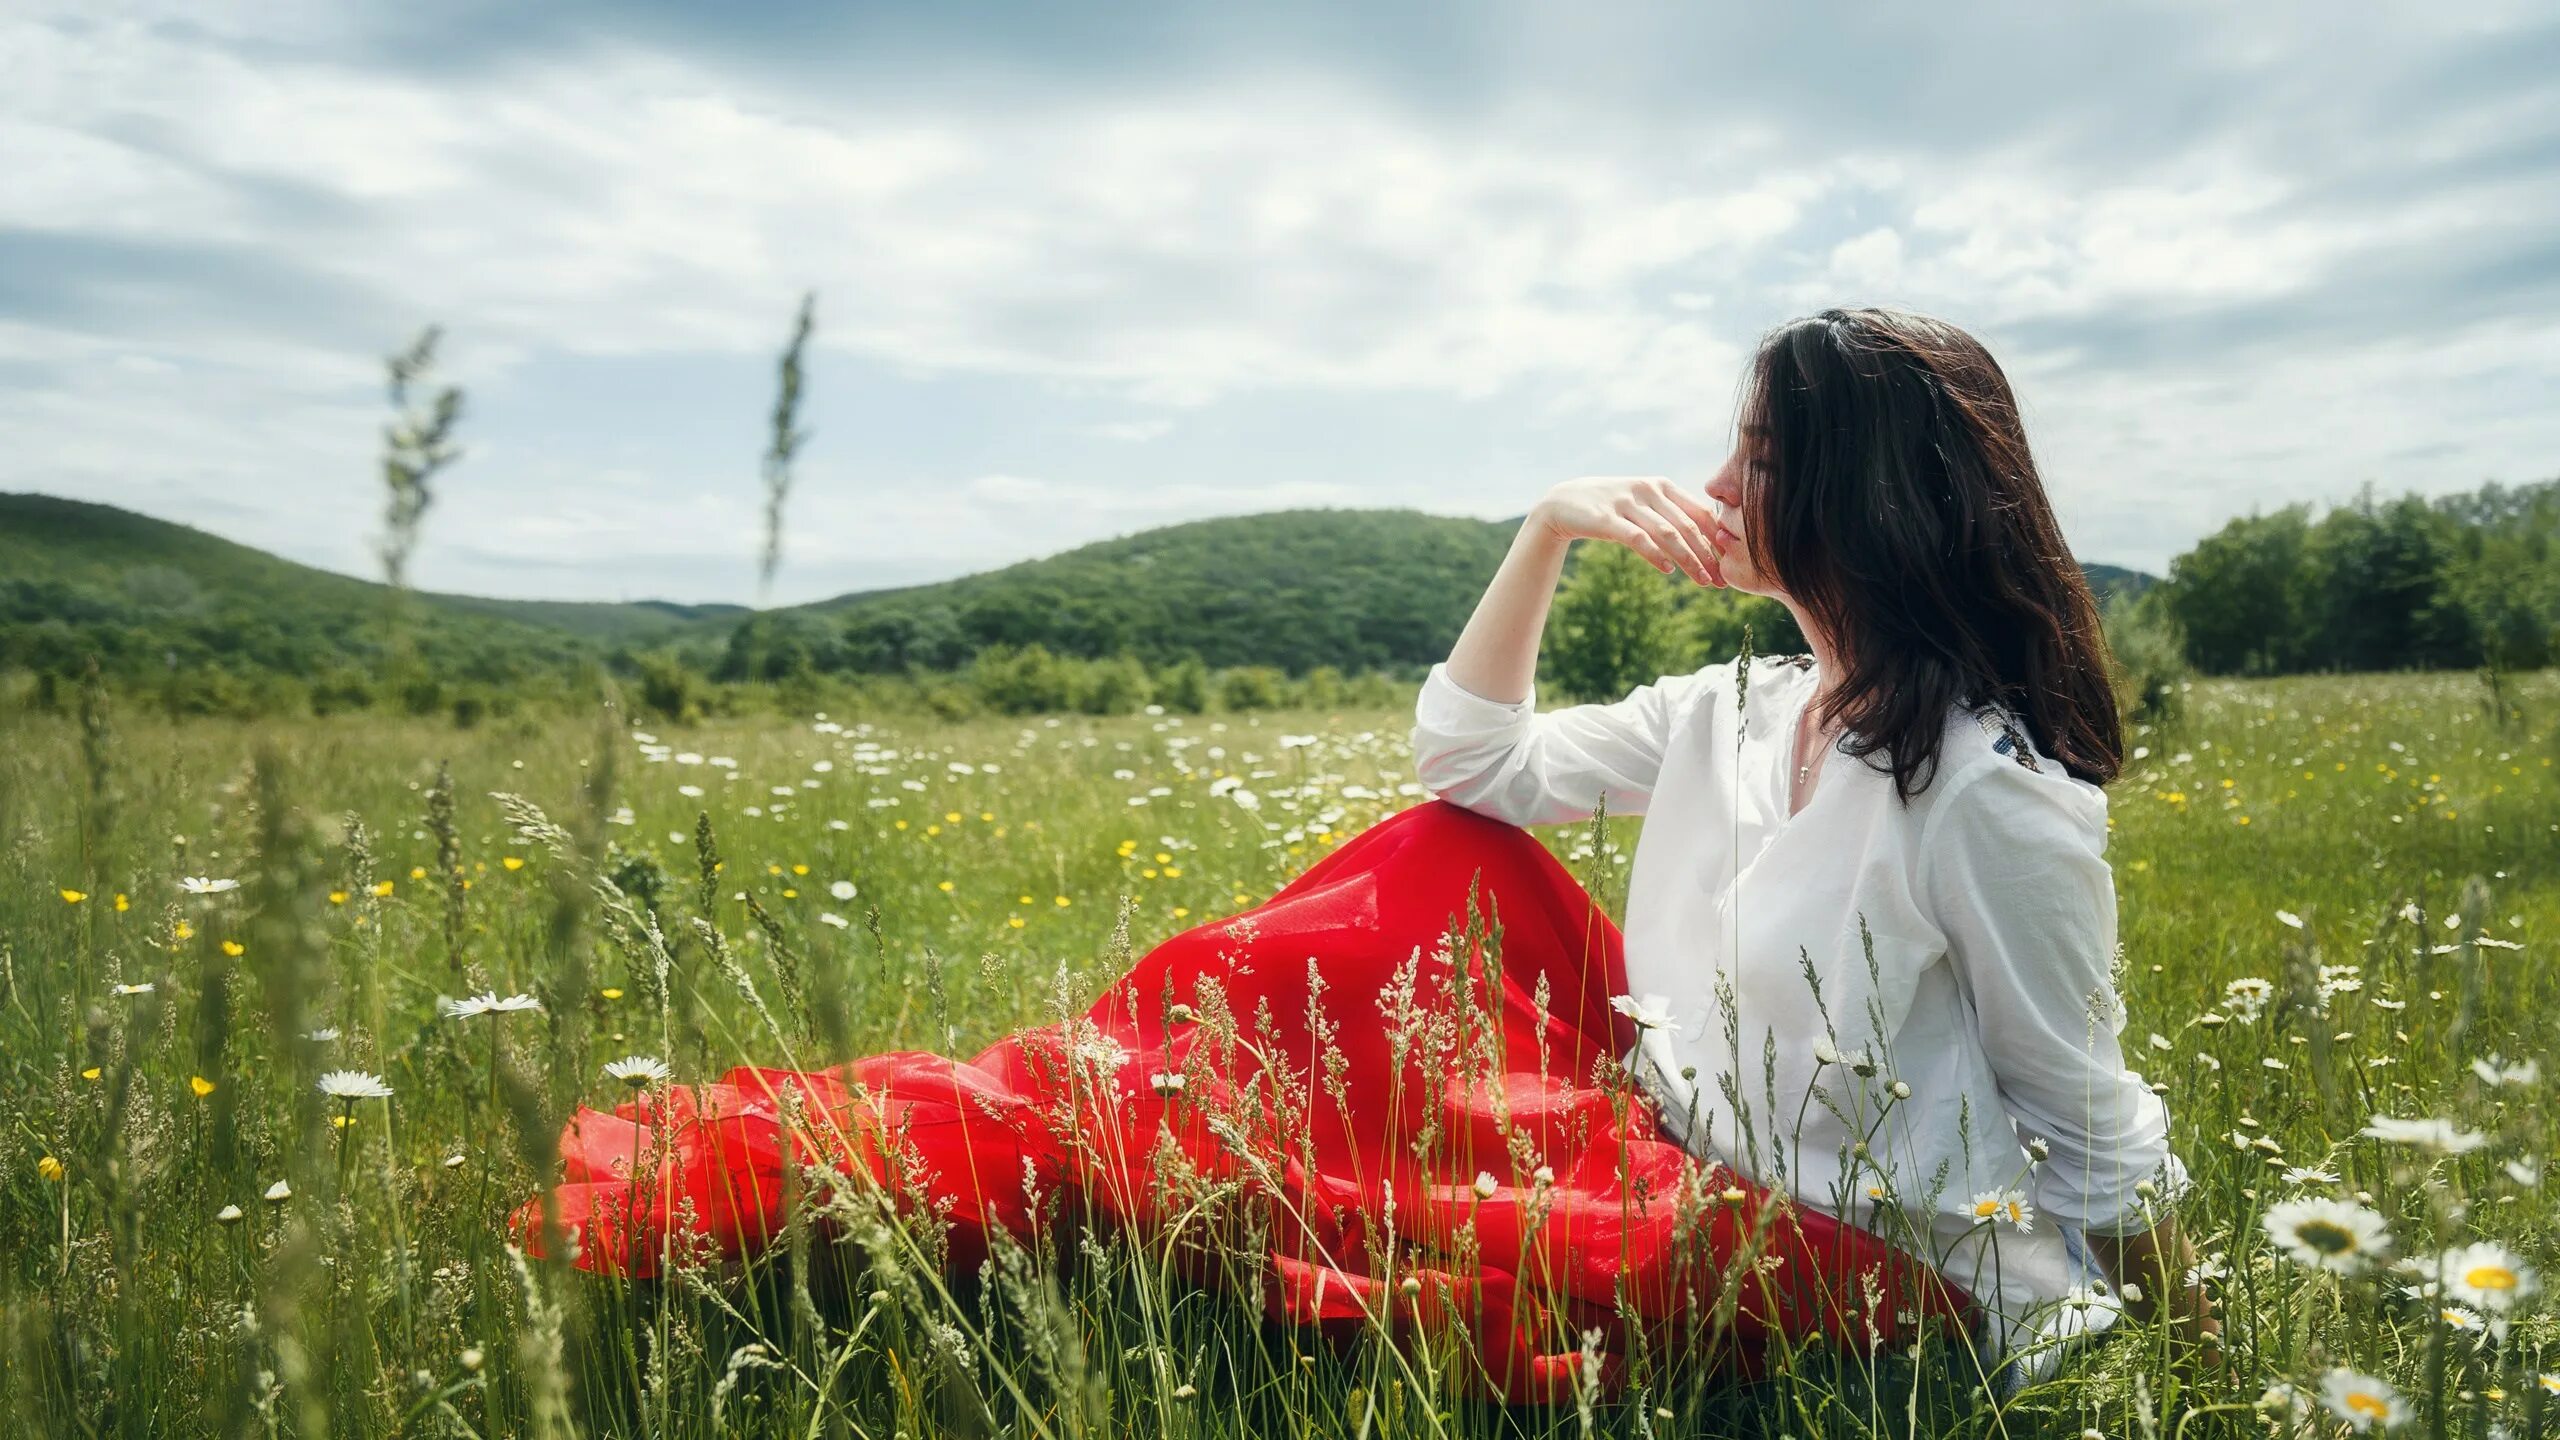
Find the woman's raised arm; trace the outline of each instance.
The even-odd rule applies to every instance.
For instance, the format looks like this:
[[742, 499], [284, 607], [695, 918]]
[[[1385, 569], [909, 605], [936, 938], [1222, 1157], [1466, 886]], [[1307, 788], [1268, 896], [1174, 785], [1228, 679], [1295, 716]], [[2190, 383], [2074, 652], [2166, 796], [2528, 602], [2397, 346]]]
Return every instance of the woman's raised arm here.
[[1614, 813], [1640, 813], [1659, 767], [1668, 722], [1707, 673], [1662, 677], [1617, 702], [1572, 707], [1542, 715], [1535, 710], [1534, 681], [1540, 640], [1568, 546], [1579, 537], [1625, 543], [1665, 572], [1677, 566], [1701, 584], [1723, 584], [1708, 533], [1721, 528], [1702, 500], [1682, 494], [1660, 477], [1586, 477], [1557, 486], [1534, 507], [1446, 661], [1433, 666], [1418, 697], [1413, 742], [1418, 774], [1427, 788], [1456, 804], [1516, 824], [1563, 823], [1590, 813], [1605, 793]]

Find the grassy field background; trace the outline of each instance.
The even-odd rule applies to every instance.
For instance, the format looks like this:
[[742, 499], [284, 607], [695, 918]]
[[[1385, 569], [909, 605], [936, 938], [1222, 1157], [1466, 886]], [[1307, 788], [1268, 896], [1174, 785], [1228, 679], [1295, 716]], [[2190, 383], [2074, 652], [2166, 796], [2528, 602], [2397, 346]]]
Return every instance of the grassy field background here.
[[[2177, 1143], [2200, 1182], [2184, 1216], [2217, 1275], [2228, 1339], [2218, 1372], [2176, 1361], [2161, 1331], [2135, 1331], [2007, 1401], [1970, 1394], [1940, 1357], [1781, 1356], [1776, 1377], [1745, 1388], [1701, 1378], [1558, 1410], [1504, 1409], [1462, 1399], [1447, 1356], [1399, 1363], [1386, 1346], [1316, 1347], [1117, 1242], [982, 1285], [875, 1267], [842, 1296], [802, 1300], [773, 1267], [640, 1293], [509, 1255], [504, 1215], [557, 1173], [549, 1148], [568, 1105], [620, 1099], [602, 1064], [642, 1053], [699, 1082], [730, 1066], [918, 1047], [962, 1055], [1076, 1004], [1166, 934], [1252, 905], [1367, 824], [1417, 802], [1402, 712], [1006, 719], [888, 730], [845, 716], [688, 727], [500, 721], [472, 731], [377, 716], [251, 724], [119, 714], [12, 720], [0, 769], [0, 1407], [24, 1433], [96, 1434], [1556, 1434], [2237, 1435], [2397, 1422], [2433, 1434], [2536, 1433], [2560, 1363], [2544, 1292], [2554, 1224], [2542, 1178], [2560, 992], [2548, 947], [2560, 933], [2559, 675], [2540, 671], [2489, 687], [2470, 673], [2194, 682], [2183, 722], [2130, 735], [2137, 756], [2111, 792], [2132, 1063], [2165, 1085]], [[667, 1000], [605, 932], [573, 864], [512, 826], [492, 792], [525, 796], [677, 933], [707, 917], [766, 1008], [689, 939]], [[2270, 1206], [2310, 1195], [2370, 1210], [2427, 1273], [2296, 1260], [2261, 1223]], [[1540, 831], [1614, 910], [1638, 822]], [[2446, 1248], [2497, 1244], [2519, 1284], [2424, 1293]], [[2377, 1115], [2444, 1118], [2482, 1138], [2456, 1155], [2360, 1134]], [[445, 1019], [436, 1001], [483, 990], [537, 996], [540, 1013]], [[382, 1076], [389, 1100], [328, 1101], [313, 1080], [339, 1067]], [[705, 818], [722, 869], [707, 886], [698, 865]]]

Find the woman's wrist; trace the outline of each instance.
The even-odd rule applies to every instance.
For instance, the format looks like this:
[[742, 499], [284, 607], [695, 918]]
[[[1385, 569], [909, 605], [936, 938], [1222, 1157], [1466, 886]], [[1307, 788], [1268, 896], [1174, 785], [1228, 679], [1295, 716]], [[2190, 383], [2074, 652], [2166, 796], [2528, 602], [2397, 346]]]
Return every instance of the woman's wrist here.
[[[2172, 1215], [2167, 1215], [2149, 1229], [2120, 1236], [2087, 1235], [2083, 1237], [2125, 1299], [2128, 1312], [2138, 1319], [2150, 1318], [2162, 1304], [2184, 1296], [2193, 1288], [2187, 1278], [2197, 1265], [2196, 1254]], [[2177, 1309], [2192, 1308], [2182, 1300]]]

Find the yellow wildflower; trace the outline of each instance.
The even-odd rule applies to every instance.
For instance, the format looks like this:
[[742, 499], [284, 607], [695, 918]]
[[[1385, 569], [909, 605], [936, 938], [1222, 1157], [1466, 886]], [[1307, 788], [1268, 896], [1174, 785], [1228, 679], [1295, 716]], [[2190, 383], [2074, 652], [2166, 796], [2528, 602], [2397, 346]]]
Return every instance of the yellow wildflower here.
[[502, 858], [501, 863], [505, 869], [512, 872], [521, 869], [525, 863], [522, 858], [510, 855]]
[[61, 898], [67, 903], [76, 905], [87, 899], [87, 893], [66, 887], [59, 890]]
[[198, 1098], [206, 1097], [213, 1093], [217, 1087], [215, 1082], [198, 1075], [190, 1077], [189, 1086], [193, 1094]]
[[228, 957], [237, 958], [245, 954], [245, 946], [235, 940], [225, 939], [220, 944], [221, 951]]

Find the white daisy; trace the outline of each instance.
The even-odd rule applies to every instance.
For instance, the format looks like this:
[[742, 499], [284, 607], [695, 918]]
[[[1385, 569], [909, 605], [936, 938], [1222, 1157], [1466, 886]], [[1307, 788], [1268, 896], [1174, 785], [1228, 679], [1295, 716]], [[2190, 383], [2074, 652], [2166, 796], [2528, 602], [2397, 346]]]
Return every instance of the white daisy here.
[[2432, 1117], [2405, 1118], [2376, 1115], [2360, 1133], [2388, 1142], [2413, 1145], [2444, 1155], [2461, 1155], [2486, 1144], [2486, 1136], [2480, 1132], [2458, 1129], [2451, 1120]]
[[2384, 1380], [2342, 1367], [2331, 1369], [2321, 1382], [2322, 1403], [2359, 1434], [2378, 1426], [2387, 1430], [2405, 1423], [2411, 1416], [2410, 1409], [2397, 1390]]
[[495, 1013], [510, 1013], [539, 1010], [540, 1002], [528, 994], [520, 993], [501, 998], [491, 991], [459, 1000], [440, 997], [438, 1003], [441, 1014], [448, 1018], [466, 1018]]
[[293, 1192], [288, 1180], [279, 1179], [264, 1190], [264, 1200], [274, 1204], [281, 1204], [291, 1198]]
[[353, 1070], [334, 1070], [323, 1073], [317, 1083], [317, 1088], [324, 1094], [334, 1099], [349, 1102], [368, 1099], [389, 1099], [394, 1092], [380, 1076]]
[[2261, 977], [2243, 977], [2227, 983], [2225, 1004], [2235, 1019], [2245, 1023], [2255, 1021], [2262, 1013], [2275, 992], [2272, 983]]
[[2014, 1190], [1980, 1192], [1974, 1196], [1966, 1211], [1973, 1219], [2009, 1223], [2022, 1233], [2032, 1230], [2033, 1210], [2026, 1203], [2022, 1192]]
[[1106, 1071], [1118, 1070], [1135, 1057], [1116, 1038], [1101, 1032], [1087, 1022], [1069, 1038], [1070, 1059]]
[[2535, 1272], [2519, 1257], [2493, 1242], [2480, 1242], [2445, 1250], [2439, 1259], [2439, 1274], [2448, 1293], [2485, 1311], [2503, 1314], [2538, 1287]]
[[1475, 1194], [1481, 1199], [1489, 1200], [1495, 1195], [1499, 1187], [1497, 1179], [1491, 1172], [1479, 1170], [1473, 1179], [1472, 1188]]
[[1149, 1078], [1150, 1086], [1158, 1096], [1167, 1098], [1184, 1093], [1187, 1088], [1187, 1077], [1182, 1073], [1177, 1071], [1153, 1072]]
[[185, 893], [203, 895], [223, 893], [237, 889], [240, 883], [237, 879], [225, 878], [219, 879], [199, 876], [183, 877], [179, 883]]
[[667, 1063], [654, 1057], [631, 1055], [604, 1065], [603, 1072], [607, 1077], [635, 1089], [666, 1082], [673, 1073]]
[[2538, 1061], [2529, 1058], [2519, 1063], [2509, 1064], [2496, 1054], [2482, 1059], [2473, 1059], [2470, 1069], [2486, 1083], [2492, 1085], [2531, 1085], [2539, 1078]]
[[2265, 1212], [2261, 1224], [2271, 1239], [2301, 1265], [2349, 1276], [2386, 1257], [2392, 1243], [2385, 1220], [2375, 1211], [2346, 1202], [2315, 1196], [2282, 1201]]
[[850, 879], [839, 879], [831, 884], [830, 893], [837, 901], [849, 901], [858, 894], [856, 885]]
[[151, 993], [156, 989], [156, 982], [147, 982], [119, 983], [113, 987], [116, 994], [127, 996]]
[[1611, 1008], [1634, 1022], [1640, 1030], [1665, 1029], [1672, 1024], [1671, 1018], [1657, 997], [1646, 997], [1648, 1002], [1640, 1002], [1630, 995], [1619, 995], [1610, 1000]]

